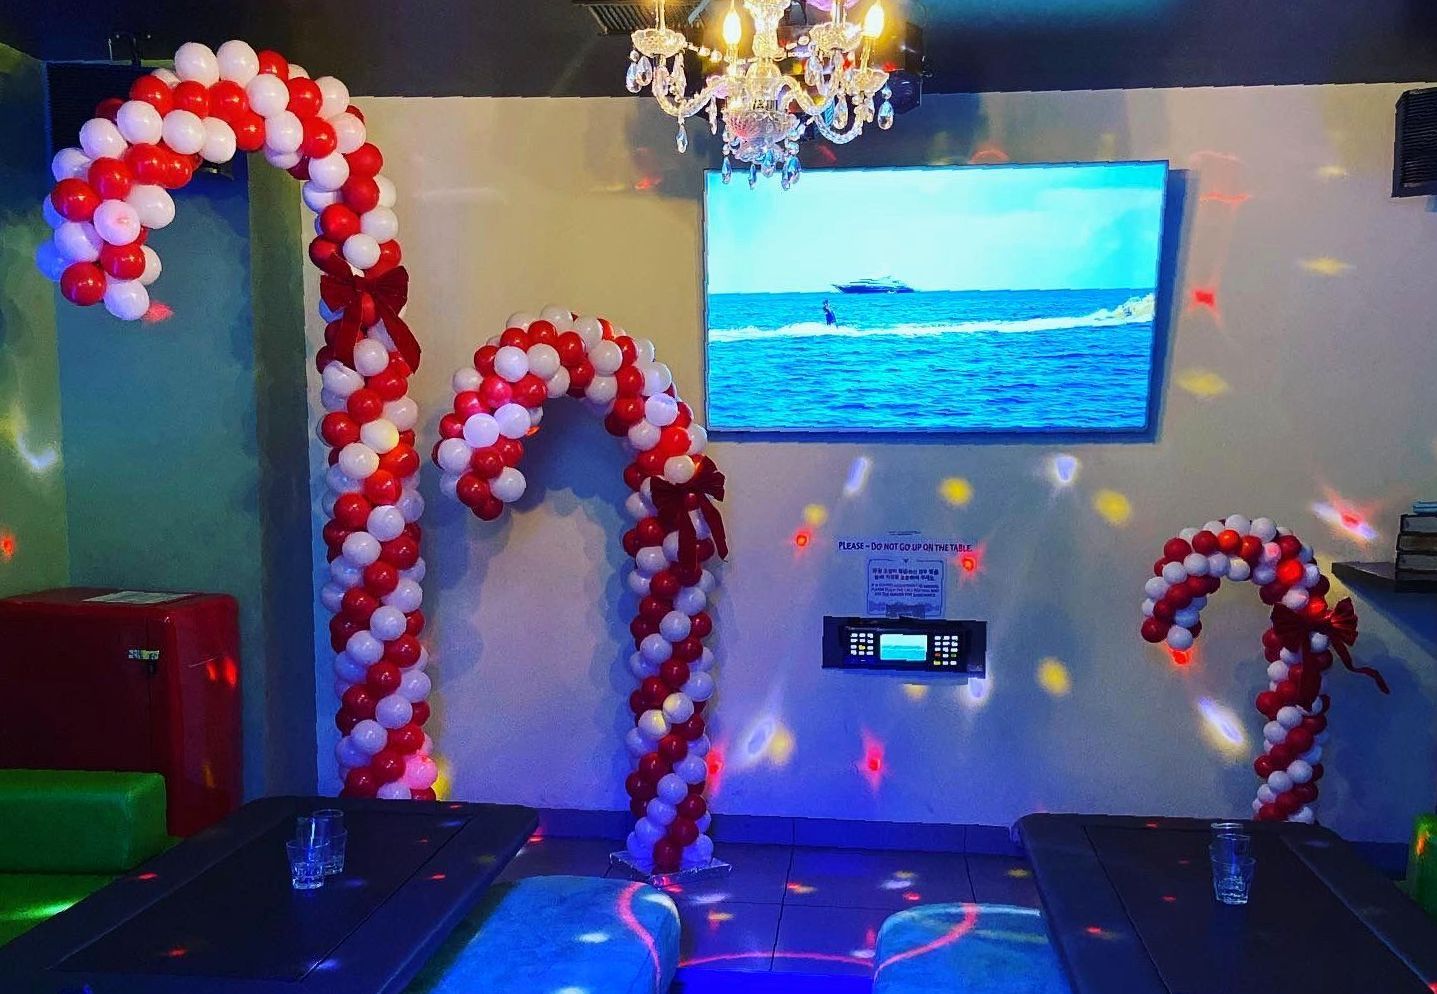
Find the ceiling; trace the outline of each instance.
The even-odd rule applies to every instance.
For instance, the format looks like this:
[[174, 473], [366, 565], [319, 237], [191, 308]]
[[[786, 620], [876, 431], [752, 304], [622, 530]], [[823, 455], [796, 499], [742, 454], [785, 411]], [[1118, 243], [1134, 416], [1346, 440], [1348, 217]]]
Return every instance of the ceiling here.
[[[929, 92], [951, 92], [1333, 82], [1437, 80], [1437, 0], [887, 0], [925, 28]], [[120, 31], [151, 35], [146, 55], [163, 58], [186, 39], [216, 44], [233, 36], [276, 49], [319, 73], [340, 75], [357, 95], [622, 95], [627, 39], [599, 36], [594, 18], [568, 0], [112, 0], [6, 0], [0, 7], [0, 41], [47, 61], [104, 59], [108, 35]]]

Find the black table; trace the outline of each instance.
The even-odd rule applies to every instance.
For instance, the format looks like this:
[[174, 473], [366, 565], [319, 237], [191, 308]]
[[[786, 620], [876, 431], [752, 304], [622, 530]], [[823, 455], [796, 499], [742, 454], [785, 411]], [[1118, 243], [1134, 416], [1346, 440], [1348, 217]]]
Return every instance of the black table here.
[[[188, 839], [0, 949], [0, 991], [47, 994], [394, 994], [403, 988], [524, 843], [538, 822], [534, 810], [515, 806], [283, 797], [253, 801], [226, 821]], [[321, 807], [342, 807], [348, 832], [346, 871], [313, 892], [291, 890], [284, 841], [293, 837], [295, 817]]]
[[1430, 994], [1437, 986], [1437, 924], [1330, 830], [1301, 824], [1254, 823], [1249, 826], [1258, 867], [1247, 906], [1222, 906], [1213, 897], [1207, 847], [1211, 839], [1210, 822], [1190, 819], [1033, 814], [1018, 823], [1033, 869], [1051, 934], [1075, 994]]

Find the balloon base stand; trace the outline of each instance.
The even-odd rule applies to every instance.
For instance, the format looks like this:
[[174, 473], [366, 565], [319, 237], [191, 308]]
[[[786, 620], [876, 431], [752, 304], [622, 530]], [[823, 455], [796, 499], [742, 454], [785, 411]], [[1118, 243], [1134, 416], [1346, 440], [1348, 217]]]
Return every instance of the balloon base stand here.
[[610, 865], [630, 879], [644, 881], [660, 888], [675, 885], [683, 886], [699, 881], [726, 876], [733, 869], [730, 863], [717, 859], [711, 859], [708, 863], [667, 873], [655, 873], [651, 861], [647, 866], [634, 859], [626, 850], [610, 854]]

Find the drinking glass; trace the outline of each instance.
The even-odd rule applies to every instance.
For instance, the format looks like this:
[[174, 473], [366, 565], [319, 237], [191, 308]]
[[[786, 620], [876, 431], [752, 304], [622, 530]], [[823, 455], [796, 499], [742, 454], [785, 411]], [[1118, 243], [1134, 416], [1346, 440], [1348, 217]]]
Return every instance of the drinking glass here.
[[296, 890], [308, 890], [317, 889], [323, 886], [325, 863], [328, 852], [328, 845], [311, 845], [299, 840], [288, 840], [286, 845], [291, 874], [292, 887]]
[[326, 841], [326, 856], [324, 864], [324, 874], [328, 876], [342, 873], [344, 869], [347, 840], [347, 831], [342, 829], [331, 832]]
[[1243, 905], [1247, 903], [1255, 869], [1255, 858], [1249, 855], [1242, 855], [1224, 849], [1216, 844], [1210, 850], [1214, 891], [1217, 901], [1227, 905]]

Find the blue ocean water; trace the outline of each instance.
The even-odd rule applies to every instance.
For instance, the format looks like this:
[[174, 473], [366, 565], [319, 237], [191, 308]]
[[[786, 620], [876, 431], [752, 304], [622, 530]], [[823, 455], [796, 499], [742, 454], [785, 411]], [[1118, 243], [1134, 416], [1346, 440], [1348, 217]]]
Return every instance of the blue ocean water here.
[[[708, 418], [711, 429], [771, 431], [1132, 431], [1147, 425], [1154, 342], [1154, 293], [1143, 289], [918, 292], [895, 294], [798, 293], [709, 295]], [[825, 324], [824, 301], [834, 310], [836, 325]]]

